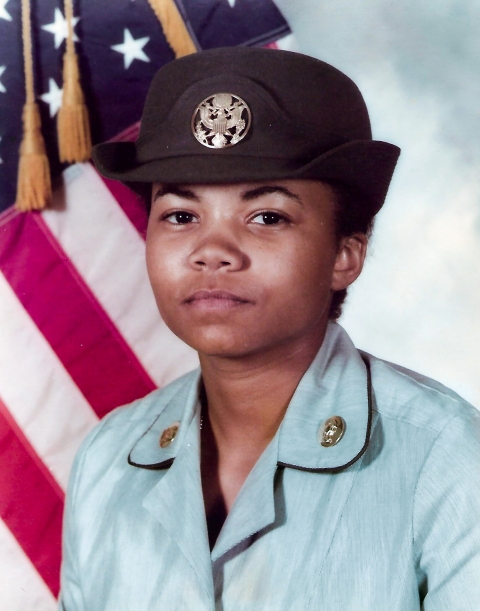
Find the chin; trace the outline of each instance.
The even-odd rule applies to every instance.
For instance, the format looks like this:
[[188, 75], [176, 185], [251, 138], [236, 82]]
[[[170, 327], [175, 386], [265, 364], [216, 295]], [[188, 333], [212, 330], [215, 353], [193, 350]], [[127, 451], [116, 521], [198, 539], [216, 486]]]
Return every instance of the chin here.
[[244, 337], [227, 336], [224, 334], [209, 333], [193, 338], [188, 338], [186, 342], [200, 354], [211, 357], [239, 358], [251, 353], [256, 350], [247, 344]]
[[263, 346], [259, 346], [258, 337], [256, 341], [250, 341], [240, 326], [233, 329], [220, 325], [220, 326], [213, 325], [194, 329], [189, 329], [187, 333], [182, 329], [171, 328], [172, 331], [183, 341], [199, 353], [208, 357], [239, 358], [255, 353], [262, 350]]

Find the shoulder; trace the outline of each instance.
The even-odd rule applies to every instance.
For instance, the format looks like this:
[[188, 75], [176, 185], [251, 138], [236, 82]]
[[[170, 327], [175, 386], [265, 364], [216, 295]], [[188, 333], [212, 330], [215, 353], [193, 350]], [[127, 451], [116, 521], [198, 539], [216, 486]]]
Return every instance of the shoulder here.
[[373, 390], [375, 398], [375, 410], [384, 418], [391, 419], [409, 426], [419, 428], [430, 432], [435, 439], [447, 426], [473, 427], [477, 434], [480, 427], [480, 412], [451, 389], [432, 379], [398, 365], [377, 358], [365, 353], [361, 353], [370, 365]]
[[408, 472], [415, 485], [415, 496], [417, 500], [430, 497], [426, 492], [432, 484], [436, 495], [446, 490], [462, 489], [467, 495], [473, 496], [473, 482], [480, 476], [480, 412], [452, 390], [425, 376], [369, 355], [364, 355], [371, 369], [374, 418], [375, 426], [372, 445], [383, 443], [390, 448], [390, 455], [400, 466], [403, 476]]
[[[480, 568], [480, 523], [478, 519], [480, 512], [480, 412], [449, 388], [425, 376], [367, 354], [363, 354], [371, 369], [375, 411], [382, 430], [383, 439], [393, 450], [391, 455], [400, 469], [404, 479], [410, 471], [414, 485], [413, 520], [414, 546], [418, 560], [425, 572], [440, 583], [445, 575], [438, 567], [442, 563], [445, 568], [453, 558], [452, 549], [457, 553], [455, 572], [462, 573], [461, 567], [466, 554], [470, 556], [476, 571]], [[458, 546], [459, 540], [466, 540], [466, 545]]]

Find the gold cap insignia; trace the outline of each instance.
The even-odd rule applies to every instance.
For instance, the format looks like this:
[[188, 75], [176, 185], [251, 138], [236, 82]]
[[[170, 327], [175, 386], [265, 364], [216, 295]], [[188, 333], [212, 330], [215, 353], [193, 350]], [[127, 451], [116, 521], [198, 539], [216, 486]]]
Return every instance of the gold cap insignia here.
[[210, 148], [225, 148], [235, 145], [247, 135], [251, 122], [251, 112], [244, 100], [238, 96], [228, 93], [217, 93], [206, 98], [197, 106], [192, 117], [192, 131], [197, 140], [203, 145]]

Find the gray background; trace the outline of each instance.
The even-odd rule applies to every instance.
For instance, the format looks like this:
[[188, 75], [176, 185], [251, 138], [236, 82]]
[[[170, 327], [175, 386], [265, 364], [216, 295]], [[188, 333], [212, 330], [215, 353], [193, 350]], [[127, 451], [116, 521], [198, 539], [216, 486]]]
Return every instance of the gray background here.
[[384, 0], [338, 0], [327, 2], [311, 0], [275, 0], [293, 29], [296, 49], [331, 63], [353, 78], [363, 93], [369, 109], [375, 138], [398, 144], [402, 152], [386, 203], [378, 217], [364, 273], [352, 288], [341, 321], [359, 348], [437, 379], [480, 407], [480, 389], [478, 359], [480, 332], [480, 4], [475, 0], [441, 0], [392, 2]]

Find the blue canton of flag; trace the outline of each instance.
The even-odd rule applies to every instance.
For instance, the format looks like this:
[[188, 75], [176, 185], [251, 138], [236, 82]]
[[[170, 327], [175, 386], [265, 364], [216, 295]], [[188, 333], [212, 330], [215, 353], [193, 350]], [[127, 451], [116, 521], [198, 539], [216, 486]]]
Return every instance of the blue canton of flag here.
[[[89, 111], [93, 143], [109, 139], [139, 120], [148, 85], [158, 68], [175, 57], [147, 0], [78, 0], [74, 5], [74, 28], [77, 52], [79, 56], [82, 84]], [[265, 45], [287, 35], [289, 28], [276, 6], [269, 0], [175, 0], [193, 41], [199, 50], [224, 46], [249, 45]], [[22, 132], [21, 115], [25, 97], [21, 28], [21, 0], [0, 0], [0, 211], [12, 205], [15, 199], [18, 155]], [[57, 151], [56, 116], [61, 103], [62, 87], [61, 69], [67, 29], [62, 3], [58, 0], [32, 1], [32, 27], [36, 94], [40, 102], [42, 126], [53, 176], [58, 176], [62, 170]]]

